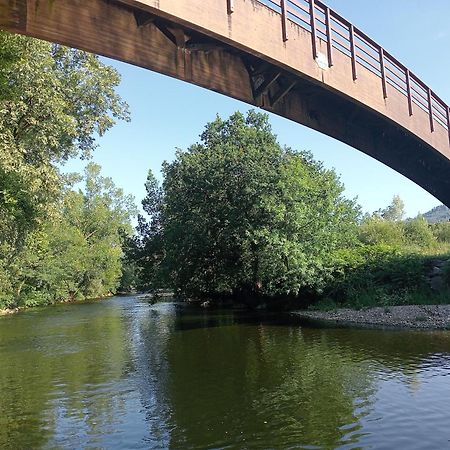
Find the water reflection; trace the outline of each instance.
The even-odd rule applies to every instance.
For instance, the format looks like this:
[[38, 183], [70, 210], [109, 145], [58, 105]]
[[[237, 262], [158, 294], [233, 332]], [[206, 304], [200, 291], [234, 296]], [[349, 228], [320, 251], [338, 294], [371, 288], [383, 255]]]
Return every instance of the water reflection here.
[[449, 442], [450, 399], [450, 333], [338, 329], [301, 326], [282, 316], [258, 316], [227, 312], [201, 312], [171, 303], [150, 305], [128, 298], [117, 298], [104, 302], [42, 309], [0, 319], [0, 448], [292, 448], [446, 448]]
[[[246, 441], [251, 448], [280, 448], [292, 445], [317, 445], [334, 446], [339, 443], [356, 442], [360, 427], [359, 420], [371, 402], [366, 400], [372, 395], [372, 378], [364, 365], [341, 353], [333, 350], [325, 336], [319, 333], [312, 336], [310, 331], [295, 327], [274, 327], [263, 323], [246, 325], [241, 323], [234, 325], [229, 323], [223, 327], [215, 326], [182, 333], [174, 333], [167, 347], [167, 356], [170, 367], [179, 369], [170, 371], [169, 399], [172, 411], [171, 419], [174, 431], [171, 436], [172, 448], [203, 448], [208, 447], [221, 448], [229, 445], [241, 447]], [[359, 409], [355, 415], [355, 403]]]
[[76, 443], [107, 429], [114, 423], [113, 406], [109, 391], [110, 381], [121, 377], [125, 354], [123, 350], [123, 325], [119, 315], [107, 307], [103, 314], [88, 314], [90, 308], [78, 309], [78, 314], [73, 315], [71, 308], [50, 308], [0, 320], [0, 356], [2, 363], [0, 369], [0, 448], [37, 448], [56, 445], [55, 439], [61, 444], [68, 442]]

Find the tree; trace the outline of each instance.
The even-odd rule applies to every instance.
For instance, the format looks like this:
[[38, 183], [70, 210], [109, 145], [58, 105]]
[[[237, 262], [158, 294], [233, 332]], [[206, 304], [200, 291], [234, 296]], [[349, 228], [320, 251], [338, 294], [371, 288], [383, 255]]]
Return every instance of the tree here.
[[118, 73], [112, 68], [102, 64], [96, 56], [80, 51], [26, 37], [0, 32], [0, 164], [0, 224], [2, 231], [0, 238], [0, 247], [6, 243], [14, 243], [13, 250], [18, 250], [24, 241], [26, 233], [48, 216], [50, 206], [58, 196], [61, 186], [57, 165], [76, 155], [88, 157], [96, 146], [95, 135], [103, 135], [114, 123], [115, 119], [128, 119], [127, 106], [114, 91], [120, 81]]
[[402, 221], [405, 214], [405, 206], [403, 201], [399, 195], [395, 195], [392, 200], [391, 204], [384, 209], [379, 211], [378, 214], [385, 220], [390, 221], [394, 221], [398, 222]]
[[100, 166], [91, 163], [87, 166], [83, 180], [86, 187], [77, 191], [69, 187], [65, 189], [53, 221], [47, 223], [41, 228], [28, 233], [23, 250], [15, 260], [9, 272], [11, 276], [11, 289], [9, 293], [10, 304], [31, 306], [47, 304], [72, 299], [100, 297], [117, 289], [122, 273], [122, 246], [125, 238], [131, 235], [132, 230], [130, 218], [136, 213], [132, 198], [123, 194], [122, 190], [115, 187], [111, 179], [100, 176]]
[[372, 245], [384, 244], [394, 248], [402, 248], [404, 245], [404, 225], [402, 222], [385, 220], [378, 216], [374, 215], [375, 216], [365, 218], [358, 230], [359, 237], [362, 243]]
[[82, 279], [78, 284], [78, 290], [81, 295], [88, 298], [97, 297], [116, 289], [121, 278], [121, 259], [123, 254], [122, 249], [124, 239], [132, 234], [131, 219], [136, 213], [133, 196], [125, 195], [122, 189], [116, 187], [111, 178], [100, 176], [101, 166], [91, 163], [86, 166], [84, 178], [85, 188], [77, 192], [71, 191], [65, 195], [63, 217], [69, 226], [76, 228], [82, 235], [87, 252], [84, 257], [85, 267], [82, 275]]
[[127, 242], [127, 250], [125, 254], [125, 260], [127, 268], [134, 272], [136, 287], [142, 290], [156, 290], [165, 286], [167, 282], [167, 274], [163, 263], [165, 254], [164, 250], [163, 239], [162, 217], [163, 195], [162, 188], [151, 170], [149, 169], [145, 185], [146, 191], [146, 195], [142, 202], [142, 206], [147, 216], [138, 215], [138, 219], [137, 234]]
[[434, 235], [438, 242], [450, 244], [450, 222], [445, 222], [441, 223], [435, 223], [430, 225], [430, 227]]
[[[59, 171], [58, 166], [74, 156], [89, 157], [96, 146], [96, 137], [102, 135], [118, 120], [128, 120], [128, 108], [115, 91], [120, 81], [119, 74], [112, 68], [100, 62], [99, 58], [84, 52], [0, 31], [0, 306], [17, 303], [28, 289], [27, 299], [34, 297], [37, 303], [43, 303], [46, 297], [44, 286], [60, 286], [57, 275], [73, 268], [76, 275], [79, 262], [70, 252], [79, 245], [79, 251], [83, 252], [82, 237], [76, 227], [68, 227], [62, 218], [61, 205], [64, 180]], [[59, 258], [61, 272], [54, 264], [52, 274], [49, 269], [51, 265], [42, 255], [50, 255], [56, 238], [59, 250], [52, 257]], [[71, 266], [72, 255], [76, 267]], [[53, 298], [58, 295], [51, 289]]]
[[[332, 253], [340, 247], [351, 245], [354, 241], [359, 210], [353, 202], [342, 197], [343, 188], [334, 171], [325, 169], [307, 153], [281, 147], [272, 131], [266, 115], [250, 111], [246, 117], [237, 112], [225, 121], [219, 118], [207, 125], [199, 143], [193, 145], [186, 151], [178, 151], [174, 161], [163, 165], [164, 180], [159, 210], [160, 230], [159, 236], [163, 245], [163, 261], [159, 267], [164, 269], [172, 284], [177, 290], [188, 295], [225, 295], [246, 293], [252, 295], [298, 295], [301, 289], [320, 290], [332, 270]], [[144, 203], [155, 204], [150, 193]], [[144, 246], [153, 239], [150, 234], [144, 241]]]
[[405, 228], [405, 240], [408, 244], [412, 244], [422, 248], [431, 248], [437, 244], [437, 240], [433, 233], [433, 231], [431, 227], [428, 223], [423, 216], [419, 215], [416, 218], [406, 221], [404, 226]]

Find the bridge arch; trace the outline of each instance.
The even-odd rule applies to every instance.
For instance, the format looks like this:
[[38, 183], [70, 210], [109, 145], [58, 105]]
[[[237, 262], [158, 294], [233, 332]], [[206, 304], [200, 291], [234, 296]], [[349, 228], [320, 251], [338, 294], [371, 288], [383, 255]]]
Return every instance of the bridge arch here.
[[283, 116], [335, 138], [377, 159], [415, 182], [450, 207], [450, 108], [433, 91], [407, 68], [363, 32], [318, 0], [0, 0], [0, 28], [82, 49], [149, 69], [213, 90]]

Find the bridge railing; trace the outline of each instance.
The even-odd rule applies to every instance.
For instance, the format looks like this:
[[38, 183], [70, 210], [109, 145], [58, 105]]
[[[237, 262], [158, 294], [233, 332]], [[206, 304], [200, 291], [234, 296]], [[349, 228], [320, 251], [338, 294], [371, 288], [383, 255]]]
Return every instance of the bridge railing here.
[[[321, 40], [326, 44], [327, 52], [326, 58], [329, 67], [333, 66], [333, 54], [336, 50], [351, 58], [353, 79], [357, 81], [359, 64], [381, 78], [381, 87], [384, 98], [388, 97], [388, 84], [406, 96], [410, 116], [414, 114], [415, 108], [419, 108], [428, 114], [431, 132], [435, 130], [435, 123], [438, 123], [448, 131], [450, 143], [450, 107], [412, 72], [382, 47], [360, 30], [319, 0], [256, 0], [279, 14], [282, 25], [282, 40], [288, 41], [288, 19], [311, 33], [312, 55], [315, 60], [319, 57], [317, 39]], [[229, 13], [233, 12], [233, 0], [227, 0]]]

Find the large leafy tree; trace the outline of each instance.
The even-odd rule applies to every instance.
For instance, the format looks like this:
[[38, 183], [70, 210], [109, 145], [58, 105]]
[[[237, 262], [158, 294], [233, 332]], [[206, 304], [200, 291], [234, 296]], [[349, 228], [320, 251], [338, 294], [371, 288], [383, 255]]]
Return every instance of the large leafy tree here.
[[[161, 192], [154, 188], [149, 190], [144, 204], [160, 205], [157, 216], [159, 227], [157, 238], [163, 241], [162, 262], [156, 270], [165, 270], [170, 276], [170, 281], [176, 289], [189, 295], [231, 294], [296, 295], [303, 289], [320, 290], [333, 270], [332, 254], [341, 247], [350, 245], [354, 240], [359, 211], [354, 202], [342, 198], [343, 187], [334, 171], [325, 169], [308, 154], [281, 147], [272, 131], [266, 115], [251, 111], [245, 116], [237, 112], [226, 120], [219, 118], [207, 125], [199, 143], [193, 145], [186, 151], [178, 151], [174, 161], [163, 165], [164, 180]], [[147, 239], [152, 240], [156, 234], [148, 233]]]
[[95, 55], [0, 31], [0, 222], [1, 230], [0, 243], [15, 242], [14, 249], [19, 249], [25, 238], [26, 232], [33, 228], [49, 214], [48, 208], [56, 198], [61, 187], [56, 165], [78, 155], [88, 157], [96, 146], [95, 136], [104, 134], [114, 123], [115, 119], [128, 119], [127, 106], [114, 91], [120, 80], [118, 73], [112, 68], [103, 64]]
[[[73, 274], [81, 269], [82, 261], [77, 259], [74, 268], [70, 261], [76, 258], [76, 247], [82, 253], [84, 236], [81, 229], [75, 228], [65, 219], [61, 206], [72, 194], [63, 195], [64, 179], [57, 168], [70, 158], [78, 156], [88, 158], [96, 146], [96, 137], [104, 134], [118, 119], [128, 120], [128, 108], [115, 91], [121, 79], [116, 70], [102, 63], [97, 56], [80, 51], [0, 31], [0, 305], [17, 304], [27, 291], [35, 289], [39, 298], [41, 286], [50, 286], [51, 296], [60, 298], [54, 291], [59, 285], [57, 279], [73, 267]], [[49, 254], [61, 265], [57, 268], [54, 260], [44, 260]], [[102, 209], [93, 204], [89, 210], [98, 212]], [[92, 251], [85, 254], [93, 261], [95, 256]], [[103, 256], [109, 254], [105, 244]], [[55, 254], [51, 253], [56, 246], [60, 249]], [[69, 291], [65, 287], [61, 292]]]

